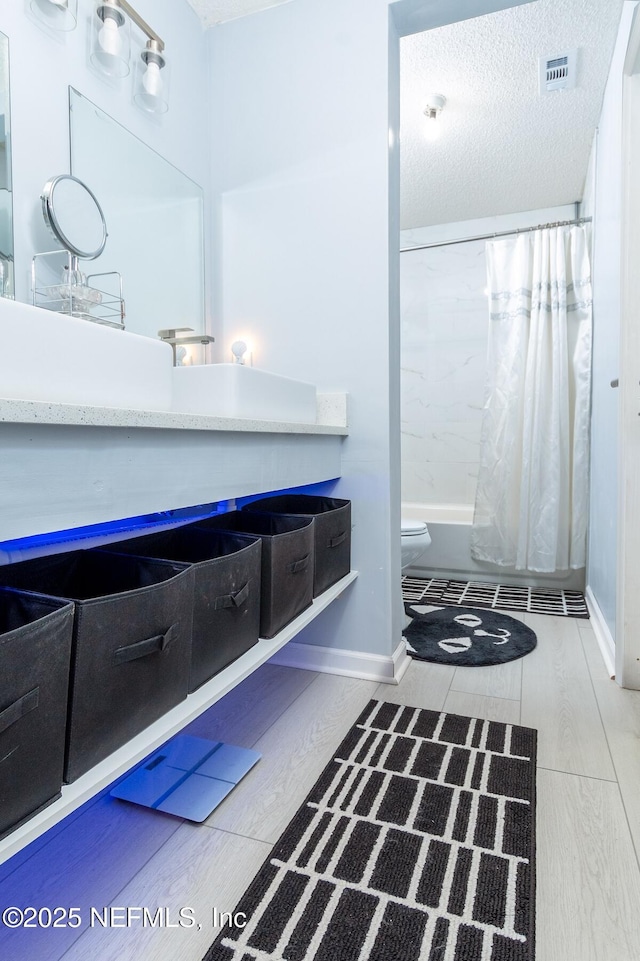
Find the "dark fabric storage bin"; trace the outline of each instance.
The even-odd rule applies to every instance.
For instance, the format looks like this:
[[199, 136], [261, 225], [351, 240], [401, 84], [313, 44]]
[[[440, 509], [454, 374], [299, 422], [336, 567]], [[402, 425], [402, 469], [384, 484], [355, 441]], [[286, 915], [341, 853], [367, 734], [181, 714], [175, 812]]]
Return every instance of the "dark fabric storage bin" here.
[[110, 549], [120, 552], [190, 563], [195, 567], [192, 649], [189, 691], [193, 691], [256, 644], [259, 638], [260, 612], [261, 539], [257, 536], [202, 529], [190, 525], [173, 530], [130, 539], [110, 545]]
[[349, 500], [302, 494], [285, 494], [260, 499], [244, 506], [243, 511], [263, 511], [315, 517], [314, 543], [315, 557], [314, 598], [350, 572], [351, 552], [351, 504]]
[[60, 796], [63, 777], [68, 690], [73, 623], [73, 604], [0, 587], [0, 837], [4, 835]]
[[51, 556], [0, 567], [1, 583], [75, 601], [65, 780], [70, 783], [187, 697], [190, 661], [193, 593], [193, 568], [173, 562], [134, 557], [97, 550], [86, 550]]
[[260, 635], [265, 638], [273, 637], [300, 613], [312, 603], [314, 559], [313, 550], [313, 518], [234, 511], [196, 522], [199, 528], [224, 530], [257, 535], [262, 541]]

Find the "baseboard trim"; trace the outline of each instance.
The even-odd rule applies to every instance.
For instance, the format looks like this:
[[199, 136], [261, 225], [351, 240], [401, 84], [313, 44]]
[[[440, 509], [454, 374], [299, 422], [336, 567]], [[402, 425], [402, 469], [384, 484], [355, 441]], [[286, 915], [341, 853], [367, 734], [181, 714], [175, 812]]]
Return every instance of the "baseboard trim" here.
[[585, 590], [585, 598], [590, 615], [592, 628], [594, 632], [599, 648], [609, 674], [612, 679], [615, 677], [615, 643], [605, 619], [591, 588], [588, 585]]
[[270, 659], [270, 663], [282, 666], [371, 680], [395, 685], [399, 684], [411, 661], [406, 649], [406, 642], [402, 638], [391, 657], [350, 650], [324, 647], [292, 641], [287, 644]]

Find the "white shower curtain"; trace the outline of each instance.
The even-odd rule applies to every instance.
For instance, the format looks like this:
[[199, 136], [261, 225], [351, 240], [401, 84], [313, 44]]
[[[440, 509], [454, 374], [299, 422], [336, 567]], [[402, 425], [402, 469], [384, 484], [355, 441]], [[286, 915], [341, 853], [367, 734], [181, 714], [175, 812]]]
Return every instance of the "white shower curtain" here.
[[586, 231], [582, 225], [539, 230], [486, 244], [490, 302], [490, 325], [486, 395], [482, 428], [478, 485], [472, 534], [472, 557], [481, 561], [539, 572], [582, 568], [585, 564], [588, 499], [592, 295]]

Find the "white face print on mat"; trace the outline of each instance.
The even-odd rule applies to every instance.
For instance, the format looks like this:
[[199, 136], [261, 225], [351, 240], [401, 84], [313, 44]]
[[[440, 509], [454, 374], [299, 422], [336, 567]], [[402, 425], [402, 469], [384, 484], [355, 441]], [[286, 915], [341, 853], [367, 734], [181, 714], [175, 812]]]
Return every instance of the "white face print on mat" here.
[[498, 634], [479, 629], [482, 623], [482, 619], [476, 615], [465, 613], [454, 617], [453, 622], [469, 629], [473, 629], [472, 636], [446, 638], [439, 641], [438, 646], [449, 654], [466, 653], [473, 645], [473, 637], [498, 638], [492, 642], [496, 646], [508, 643], [512, 633], [504, 629], [500, 629]]
[[470, 637], [462, 637], [460, 638], [450, 638], [439, 641], [439, 647], [451, 654], [459, 653], [464, 653], [470, 649], [473, 643]]

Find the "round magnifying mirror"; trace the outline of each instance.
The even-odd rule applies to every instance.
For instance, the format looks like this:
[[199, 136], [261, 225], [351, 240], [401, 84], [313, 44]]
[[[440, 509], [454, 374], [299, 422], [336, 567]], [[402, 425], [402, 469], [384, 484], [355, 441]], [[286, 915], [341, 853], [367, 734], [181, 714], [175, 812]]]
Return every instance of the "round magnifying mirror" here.
[[71, 175], [60, 175], [49, 180], [45, 185], [41, 196], [44, 219], [50, 230], [63, 247], [80, 258], [92, 260], [98, 257], [104, 249], [107, 237], [106, 222], [101, 208], [95, 196], [83, 182]]

